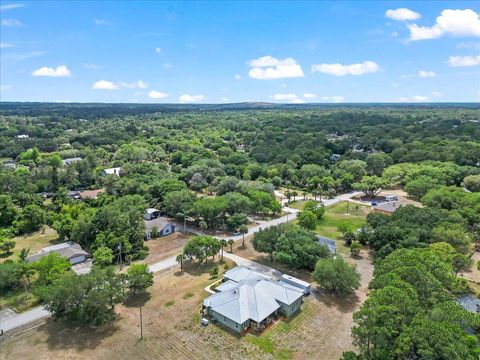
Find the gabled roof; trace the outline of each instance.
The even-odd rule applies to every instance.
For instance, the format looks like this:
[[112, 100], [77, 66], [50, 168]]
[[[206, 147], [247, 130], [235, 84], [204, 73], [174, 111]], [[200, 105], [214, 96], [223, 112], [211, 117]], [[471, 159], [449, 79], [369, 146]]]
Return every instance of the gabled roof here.
[[257, 279], [243, 280], [234, 286], [213, 295], [204, 300], [204, 306], [208, 307], [220, 314], [240, 324], [250, 319], [257, 322], [261, 322], [278, 309], [283, 304], [290, 305], [303, 296], [302, 292], [291, 289], [271, 280], [255, 278]]
[[168, 218], [164, 217], [158, 217], [158, 218], [150, 220], [144, 220], [145, 225], [146, 229], [152, 229], [155, 227], [160, 231], [166, 226], [171, 223]]
[[401, 205], [399, 201], [389, 201], [391, 202], [386, 202], [378, 204], [373, 207], [374, 209], [392, 213], [398, 209]]
[[86, 255], [84, 256], [90, 255], [82, 249], [80, 245], [72, 242], [68, 242], [55, 245], [42, 249], [42, 251], [37, 254], [32, 255], [27, 257], [25, 261], [29, 263], [37, 261], [44, 257], [53, 252], [57, 253], [60, 256], [70, 259], [82, 255]]
[[89, 198], [95, 199], [99, 196], [98, 195], [105, 192], [105, 189], [101, 188], [103, 189], [90, 190], [86, 190], [79, 193], [80, 198], [84, 199]]
[[243, 280], [262, 279], [271, 279], [271, 277], [262, 273], [253, 270], [245, 266], [238, 266], [228, 271], [223, 275], [225, 279], [231, 280], [238, 283], [239, 282]]

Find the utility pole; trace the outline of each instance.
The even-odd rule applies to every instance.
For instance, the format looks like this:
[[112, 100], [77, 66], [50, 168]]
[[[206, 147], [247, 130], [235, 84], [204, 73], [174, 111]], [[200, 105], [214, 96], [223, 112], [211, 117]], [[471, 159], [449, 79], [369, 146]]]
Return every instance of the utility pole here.
[[122, 248], [121, 243], [119, 243], [118, 248], [119, 251], [117, 260], [117, 264], [120, 263], [120, 268], [124, 267], [123, 266], [122, 261]]
[[143, 320], [142, 311], [142, 307], [139, 308], [140, 312], [140, 339], [143, 339]]

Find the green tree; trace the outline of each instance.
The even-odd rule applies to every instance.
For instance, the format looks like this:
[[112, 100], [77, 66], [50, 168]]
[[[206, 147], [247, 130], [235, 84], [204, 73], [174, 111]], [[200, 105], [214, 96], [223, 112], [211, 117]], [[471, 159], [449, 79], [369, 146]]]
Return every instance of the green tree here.
[[247, 215], [243, 213], [235, 213], [226, 220], [227, 225], [229, 229], [234, 230], [235, 230], [239, 229], [242, 225], [246, 225], [249, 221]]
[[93, 263], [101, 268], [110, 266], [112, 264], [113, 256], [113, 251], [109, 248], [105, 246], [101, 246], [103, 247], [98, 247], [93, 253]]
[[115, 318], [115, 305], [121, 303], [124, 299], [122, 288], [123, 286], [121, 277], [116, 275], [112, 268], [105, 269], [94, 269], [88, 274], [79, 276], [71, 272], [63, 274], [52, 283], [48, 285], [43, 285], [35, 289], [35, 292], [45, 304], [45, 308], [50, 312], [55, 320], [61, 320], [70, 323], [74, 323], [94, 325], [100, 325], [109, 322]]
[[30, 233], [39, 230], [46, 221], [46, 214], [44, 210], [39, 206], [35, 204], [31, 204], [24, 207], [21, 212], [15, 224], [21, 234]]
[[12, 249], [15, 247], [16, 243], [13, 239], [0, 238], [0, 252], [1, 252], [5, 255], [6, 255], [10, 254]]
[[171, 216], [175, 216], [179, 213], [187, 214], [192, 210], [193, 204], [195, 200], [195, 195], [190, 191], [186, 189], [174, 191], [169, 192], [164, 196], [163, 205], [164, 210]]
[[148, 268], [147, 264], [132, 264], [127, 271], [127, 281], [130, 292], [134, 295], [140, 292], [145, 291], [149, 287], [153, 285], [153, 274]]
[[480, 174], [478, 175], [471, 175], [467, 176], [463, 179], [462, 186], [463, 186], [470, 191], [475, 192], [480, 192]]
[[69, 261], [65, 258], [60, 256], [53, 252], [52, 252], [32, 264], [32, 268], [36, 270], [38, 275], [37, 282], [41, 285], [50, 285], [64, 273], [70, 269], [71, 265]]
[[318, 220], [322, 219], [326, 211], [325, 206], [322, 205], [317, 202], [312, 200], [309, 200], [304, 203], [303, 210], [308, 211], [306, 210], [313, 212], [316, 216]]
[[350, 246], [350, 252], [351, 256], [355, 257], [359, 255], [362, 247], [360, 243], [356, 241], [353, 241]]
[[368, 198], [373, 198], [380, 192], [382, 188], [385, 188], [388, 184], [386, 180], [380, 177], [376, 176], [364, 176], [361, 181], [353, 184], [353, 189], [362, 191]]
[[352, 294], [360, 285], [360, 275], [354, 267], [347, 264], [342, 257], [339, 256], [335, 258], [320, 259], [317, 263], [313, 275], [314, 280], [320, 285], [326, 289], [335, 293], [345, 295]]
[[177, 255], [176, 258], [176, 262], [180, 263], [181, 269], [182, 272], [183, 270], [183, 264], [186, 259], [186, 257], [184, 253], [182, 251], [182, 253]]
[[0, 227], [4, 228], [8, 227], [12, 224], [15, 219], [17, 215], [17, 211], [13, 204], [11, 197], [8, 195], [0, 195]]
[[239, 227], [239, 230], [242, 235], [242, 248], [245, 248], [245, 234], [248, 233], [248, 226], [245, 224], [244, 224]]
[[227, 247], [227, 241], [224, 239], [222, 239], [218, 242], [220, 242], [221, 250], [221, 259], [223, 262], [224, 248], [226, 245]]
[[299, 213], [297, 217], [298, 223], [301, 226], [309, 230], [315, 230], [316, 226], [317, 226], [318, 220], [317, 216], [312, 211], [308, 210], [304, 210]]

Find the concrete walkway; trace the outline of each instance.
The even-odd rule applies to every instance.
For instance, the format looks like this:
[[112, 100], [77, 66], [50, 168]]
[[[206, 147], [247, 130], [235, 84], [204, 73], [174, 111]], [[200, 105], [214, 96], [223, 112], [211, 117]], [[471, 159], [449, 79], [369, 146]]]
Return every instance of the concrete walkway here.
[[[16, 315], [4, 320], [0, 319], [0, 329], [6, 332], [46, 317], [51, 314], [41, 306]], [[289, 214], [276, 219], [265, 221], [258, 225], [249, 229], [249, 235], [253, 234], [265, 228], [291, 221], [297, 217], [299, 210], [287, 207], [285, 202], [282, 200], [283, 210]], [[248, 266], [259, 271], [267, 273], [276, 279], [283, 274], [277, 270], [265, 265], [257, 263], [234, 254], [226, 252], [223, 255], [238, 264]], [[152, 273], [156, 273], [178, 265], [176, 261], [176, 256], [171, 256], [153, 264], [149, 265], [149, 269]], [[323, 200], [324, 206], [330, 206], [342, 201], [348, 200], [352, 197], [361, 193], [359, 192], [352, 192], [337, 196], [336, 198]], [[244, 237], [240, 234], [226, 237], [216, 237], [220, 239], [239, 241]]]

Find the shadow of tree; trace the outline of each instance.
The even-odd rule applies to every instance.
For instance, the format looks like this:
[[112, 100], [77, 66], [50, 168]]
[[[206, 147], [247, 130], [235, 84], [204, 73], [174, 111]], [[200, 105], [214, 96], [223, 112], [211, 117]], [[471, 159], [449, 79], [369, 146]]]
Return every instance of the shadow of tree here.
[[357, 294], [348, 295], [348, 296], [332, 293], [327, 292], [323, 289], [319, 288], [311, 293], [317, 300], [325, 304], [326, 306], [335, 308], [341, 312], [346, 313], [353, 312], [360, 302], [360, 299]]
[[74, 348], [78, 350], [93, 349], [102, 343], [103, 340], [111, 336], [117, 331], [119, 327], [117, 323], [118, 319], [115, 320], [105, 325], [97, 327], [92, 327], [84, 325], [76, 326], [54, 321], [50, 319], [45, 324], [38, 327], [36, 331], [45, 332], [48, 334], [47, 345], [50, 349], [67, 349]]
[[124, 303], [125, 307], [142, 307], [151, 299], [151, 295], [150, 292], [144, 292], [139, 294], [128, 296]]

